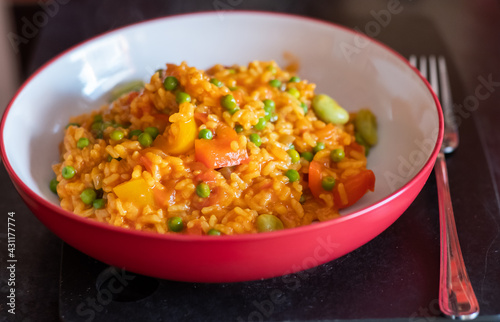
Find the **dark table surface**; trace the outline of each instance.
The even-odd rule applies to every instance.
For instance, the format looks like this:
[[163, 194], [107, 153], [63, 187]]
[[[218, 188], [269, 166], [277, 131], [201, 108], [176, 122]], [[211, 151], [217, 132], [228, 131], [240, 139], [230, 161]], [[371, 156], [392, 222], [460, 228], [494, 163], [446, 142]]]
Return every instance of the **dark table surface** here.
[[[91, 317], [96, 321], [152, 320], [221, 321], [378, 319], [387, 320], [433, 321], [440, 318], [437, 304], [439, 271], [439, 229], [435, 178], [432, 174], [423, 190], [407, 211], [388, 229], [368, 244], [341, 258], [308, 271], [273, 279], [243, 283], [217, 284], [184, 283], [138, 277], [133, 279], [151, 294], [142, 300], [117, 299], [93, 310], [93, 314], [82, 314], [81, 303], [96, 297], [96, 276], [101, 277], [111, 269], [64, 244], [35, 218], [20, 199], [3, 168], [0, 173], [1, 204], [0, 239], [6, 245], [7, 213], [16, 212], [16, 321], [83, 321]], [[48, 60], [67, 48], [102, 32], [138, 21], [172, 14], [223, 9], [276, 11], [304, 15], [333, 22], [363, 31], [392, 3], [399, 2], [403, 10], [384, 22], [378, 22], [380, 27], [373, 37], [403, 54], [439, 54], [446, 56], [450, 71], [453, 99], [460, 124], [461, 146], [447, 160], [458, 231], [467, 268], [481, 308], [480, 320], [500, 320], [500, 215], [498, 187], [500, 183], [500, 39], [500, 2], [491, 0], [475, 1], [444, 0], [440, 1], [273, 1], [255, 0], [176, 1], [90, 0], [81, 1], [55, 0], [50, 17], [38, 30], [39, 34], [29, 69], [32, 73]], [[0, 319], [13, 320], [14, 316], [6, 313], [7, 279], [6, 260], [7, 248], [0, 249], [1, 283]], [[489, 81], [490, 87], [481, 84]]]

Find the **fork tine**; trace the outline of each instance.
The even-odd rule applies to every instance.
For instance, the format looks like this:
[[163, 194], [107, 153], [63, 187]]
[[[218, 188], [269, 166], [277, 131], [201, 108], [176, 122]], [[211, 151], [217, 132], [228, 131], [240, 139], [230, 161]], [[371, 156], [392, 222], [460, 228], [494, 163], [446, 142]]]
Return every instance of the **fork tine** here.
[[438, 69], [436, 59], [437, 58], [433, 55], [429, 57], [429, 59], [430, 81], [431, 85], [438, 98], [441, 99], [439, 88]]
[[426, 56], [421, 56], [419, 62], [420, 67], [419, 68], [420, 72], [423, 77], [427, 79], [427, 60]]
[[409, 62], [413, 67], [417, 67], [417, 59], [416, 55], [411, 55], [409, 58]]

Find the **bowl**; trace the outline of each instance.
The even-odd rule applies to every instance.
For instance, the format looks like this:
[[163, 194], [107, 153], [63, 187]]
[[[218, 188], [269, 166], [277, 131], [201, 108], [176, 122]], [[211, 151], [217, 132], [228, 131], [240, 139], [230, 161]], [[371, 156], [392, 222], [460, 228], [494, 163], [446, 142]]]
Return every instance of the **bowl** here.
[[[1, 152], [3, 162], [18, 192], [38, 219], [65, 242], [86, 254], [108, 264], [124, 268], [132, 272], [165, 279], [196, 282], [227, 282], [253, 280], [283, 275], [314, 267], [342, 256], [365, 244], [390, 226], [408, 207], [423, 187], [433, 167], [443, 136], [443, 119], [439, 104], [428, 83], [405, 59], [389, 48], [352, 30], [327, 22], [291, 15], [260, 12], [233, 12], [200, 13], [161, 18], [135, 24], [106, 33], [73, 47], [45, 64], [24, 83], [8, 106], [1, 123]], [[343, 211], [340, 218], [297, 228], [268, 233], [218, 237], [157, 234], [120, 228], [81, 217], [61, 209], [48, 184], [53, 177], [51, 166], [59, 160], [58, 147], [69, 117], [88, 112], [106, 102], [110, 90], [120, 83], [139, 78], [147, 81], [152, 73], [167, 62], [178, 63], [184, 61], [203, 70], [217, 63], [245, 65], [254, 60], [274, 60], [281, 66], [286, 65], [291, 53], [300, 63], [299, 76], [317, 84], [317, 91], [329, 94], [349, 111], [369, 107], [379, 119], [379, 143], [368, 156], [368, 167], [374, 171], [377, 179], [374, 192], [368, 194], [353, 206]]]

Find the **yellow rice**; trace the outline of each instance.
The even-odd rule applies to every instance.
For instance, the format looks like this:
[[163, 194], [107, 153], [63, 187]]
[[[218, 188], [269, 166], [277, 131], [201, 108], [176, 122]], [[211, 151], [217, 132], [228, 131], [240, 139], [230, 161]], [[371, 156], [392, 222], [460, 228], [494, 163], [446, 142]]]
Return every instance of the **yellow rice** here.
[[[155, 72], [142, 91], [125, 94], [115, 101], [89, 114], [73, 117], [69, 122], [79, 124], [66, 127], [61, 148], [61, 162], [52, 166], [58, 180], [57, 191], [61, 207], [78, 215], [125, 228], [171, 234], [167, 223], [169, 218], [180, 217], [184, 224], [183, 234], [206, 234], [213, 228], [226, 235], [257, 232], [256, 219], [261, 214], [273, 214], [281, 220], [286, 229], [339, 217], [338, 208], [331, 193], [322, 193], [317, 199], [312, 196], [308, 184], [309, 162], [303, 158], [294, 164], [287, 151], [292, 143], [298, 152], [311, 151], [321, 139], [318, 134], [327, 127], [310, 108], [316, 85], [305, 81], [287, 82], [294, 73], [279, 68], [275, 62], [262, 62], [254, 61], [245, 66], [224, 67], [218, 64], [205, 72], [189, 66], [184, 62], [179, 65], [168, 64], [166, 71]], [[194, 147], [181, 154], [170, 154], [153, 147], [146, 148], [139, 143], [137, 137], [129, 138], [130, 131], [153, 126], [159, 128], [160, 136], [181, 131], [175, 126], [192, 118], [196, 119], [196, 130], [208, 129], [214, 131], [223, 123], [232, 128], [240, 124], [244, 130], [229, 144], [232, 150], [246, 149], [249, 161], [235, 166], [215, 170], [211, 190], [214, 197], [207, 203], [195, 193], [200, 178], [206, 170], [197, 161]], [[366, 169], [366, 158], [363, 150], [346, 148], [355, 144], [353, 123], [335, 126], [328, 134], [324, 150], [318, 152], [313, 158], [329, 166], [324, 169], [325, 173], [341, 181], [357, 174]], [[143, 180], [147, 185], [146, 190], [154, 196], [154, 201], [146, 205], [138, 204], [132, 199], [121, 200], [115, 191], [117, 186], [133, 180]], [[167, 75], [176, 75], [181, 89], [191, 96], [191, 102], [178, 105], [176, 101], [175, 93], [164, 88], [163, 81]], [[272, 99], [276, 105], [274, 122], [268, 121], [264, 130], [258, 131], [253, 127], [266, 115], [263, 103], [264, 99]], [[106, 204], [101, 209], [85, 204], [80, 197], [83, 189], [93, 188]], [[231, 93], [239, 99], [239, 110], [232, 114], [221, 107], [220, 98]], [[346, 149], [346, 157], [335, 165], [329, 161], [330, 151], [337, 148]], [[109, 126], [103, 128], [98, 136], [91, 128], [96, 116]], [[71, 179], [63, 179], [62, 168], [72, 166], [77, 174]], [[291, 183], [285, 172], [290, 169], [297, 170], [302, 178]], [[343, 205], [348, 202], [344, 184], [340, 181], [338, 188]], [[251, 133], [259, 133], [262, 141], [260, 148], [248, 139]], [[125, 135], [122, 140], [111, 140], [110, 135], [117, 129]], [[77, 148], [79, 138], [87, 138], [90, 143], [87, 147]], [[268, 82], [277, 78], [284, 84], [279, 88], [271, 87]], [[220, 80], [224, 85], [219, 88], [210, 82], [211, 77]], [[298, 90], [299, 98], [287, 92], [291, 87]], [[305, 114], [301, 102], [306, 104], [309, 110]], [[169, 197], [159, 201], [158, 195]]]

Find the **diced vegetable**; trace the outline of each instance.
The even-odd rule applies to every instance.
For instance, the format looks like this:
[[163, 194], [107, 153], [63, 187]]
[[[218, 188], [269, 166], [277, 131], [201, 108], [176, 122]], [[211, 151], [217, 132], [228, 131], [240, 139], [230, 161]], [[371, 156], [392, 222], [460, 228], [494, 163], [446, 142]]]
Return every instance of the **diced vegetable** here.
[[225, 125], [220, 125], [216, 130], [216, 134], [212, 140], [200, 139], [195, 140], [195, 157], [197, 161], [202, 163], [208, 168], [212, 169], [237, 165], [248, 162], [248, 157], [246, 147], [239, 147], [234, 151], [230, 144], [235, 141], [238, 142], [238, 134], [231, 128]]
[[139, 207], [143, 207], [149, 204], [154, 204], [154, 197], [152, 192], [150, 188], [144, 179], [140, 178], [138, 179], [133, 179], [126, 182], [120, 184], [113, 188], [113, 192], [117, 195], [118, 198], [124, 201], [132, 202], [135, 206]]
[[334, 203], [338, 209], [349, 207], [355, 203], [369, 191], [367, 190], [373, 191], [375, 183], [375, 177], [374, 173], [370, 170], [364, 170], [358, 174], [348, 178], [347, 180], [343, 182], [345, 192], [347, 197], [348, 203], [346, 204], [343, 203], [339, 191], [337, 186], [333, 191]]
[[178, 155], [186, 152], [190, 150], [194, 146], [195, 140], [197, 136], [197, 127], [194, 118], [190, 118], [187, 122], [176, 122], [172, 124], [167, 133], [157, 136], [153, 144], [153, 146], [158, 148], [162, 150], [166, 153], [172, 155]]

